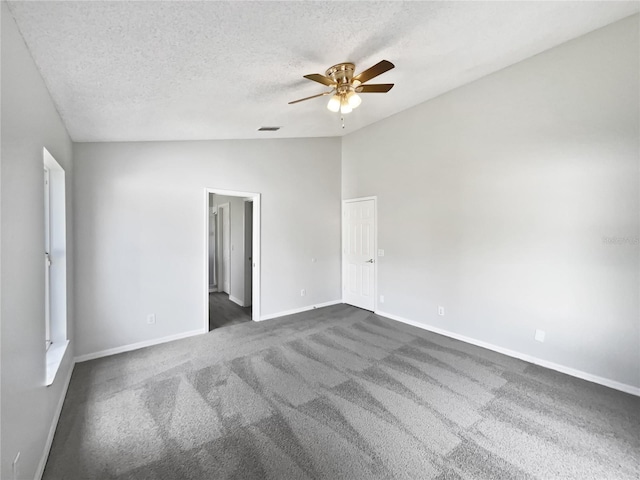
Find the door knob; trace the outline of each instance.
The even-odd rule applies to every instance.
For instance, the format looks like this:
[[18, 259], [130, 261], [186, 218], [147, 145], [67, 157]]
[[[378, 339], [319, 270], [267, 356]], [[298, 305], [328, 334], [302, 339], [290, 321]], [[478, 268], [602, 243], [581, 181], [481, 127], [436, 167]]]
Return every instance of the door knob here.
[[371, 259], [365, 262], [366, 263], [372, 263], [373, 265], [374, 261], [375, 260]]

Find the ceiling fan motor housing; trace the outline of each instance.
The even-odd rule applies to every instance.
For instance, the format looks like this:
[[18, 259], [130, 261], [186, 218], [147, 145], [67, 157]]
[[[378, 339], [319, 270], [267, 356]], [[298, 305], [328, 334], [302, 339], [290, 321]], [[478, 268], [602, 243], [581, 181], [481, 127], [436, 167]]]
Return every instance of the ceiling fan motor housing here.
[[339, 111], [343, 113], [348, 113], [362, 103], [358, 93], [386, 93], [392, 88], [393, 84], [362, 84], [395, 67], [392, 63], [387, 60], [383, 60], [355, 76], [355, 64], [350, 62], [339, 63], [327, 69], [324, 76], [316, 73], [304, 75], [304, 78], [320, 83], [332, 89], [331, 90], [290, 102], [289, 105], [327, 95], [332, 95], [327, 107], [331, 111]]
[[341, 63], [333, 66], [329, 68], [326, 72], [326, 76], [331, 79], [336, 83], [336, 89], [339, 93], [343, 90], [347, 91], [355, 72], [355, 65], [352, 63]]

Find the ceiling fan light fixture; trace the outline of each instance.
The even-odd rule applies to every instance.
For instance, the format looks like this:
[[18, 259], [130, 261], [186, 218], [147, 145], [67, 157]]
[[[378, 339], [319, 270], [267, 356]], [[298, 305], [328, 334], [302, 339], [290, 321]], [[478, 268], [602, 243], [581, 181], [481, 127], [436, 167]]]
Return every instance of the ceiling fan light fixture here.
[[347, 95], [347, 99], [348, 103], [352, 109], [356, 108], [361, 104], [362, 100], [360, 96], [356, 93], [352, 91]]
[[340, 113], [345, 114], [352, 112], [353, 109], [346, 97], [343, 97], [341, 102], [340, 109]]
[[330, 99], [327, 105], [327, 107], [330, 111], [334, 112], [338, 112], [341, 108], [341, 99], [339, 95], [335, 94]]

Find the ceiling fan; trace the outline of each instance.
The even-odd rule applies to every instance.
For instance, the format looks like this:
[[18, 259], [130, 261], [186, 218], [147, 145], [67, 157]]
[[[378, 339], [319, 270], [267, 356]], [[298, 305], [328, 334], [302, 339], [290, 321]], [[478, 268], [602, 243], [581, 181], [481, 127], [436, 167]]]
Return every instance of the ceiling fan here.
[[318, 74], [303, 75], [308, 79], [317, 82], [332, 88], [331, 90], [315, 95], [290, 102], [292, 104], [327, 95], [332, 95], [327, 105], [328, 109], [333, 112], [350, 113], [353, 109], [358, 107], [362, 101], [358, 93], [387, 93], [395, 84], [375, 84], [363, 85], [368, 81], [395, 67], [393, 64], [385, 59], [354, 77], [355, 67], [354, 63], [340, 63], [329, 68], [324, 75]]

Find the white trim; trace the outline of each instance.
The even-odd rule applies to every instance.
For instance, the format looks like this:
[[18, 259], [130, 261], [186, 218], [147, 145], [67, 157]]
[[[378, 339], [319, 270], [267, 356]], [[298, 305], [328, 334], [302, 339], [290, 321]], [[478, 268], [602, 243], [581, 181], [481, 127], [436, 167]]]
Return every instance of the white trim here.
[[341, 298], [337, 300], [335, 300], [319, 304], [311, 305], [299, 308], [266, 315], [260, 318], [258, 321], [263, 321], [303, 312], [315, 309], [329, 306], [343, 303]]
[[203, 334], [208, 332], [208, 328], [204, 329], [201, 329], [185, 332], [178, 334], [140, 342], [104, 350], [75, 357], [75, 362], [77, 363], [121, 353], [139, 349], [146, 347], [160, 344], [193, 336]]
[[229, 300], [233, 302], [242, 307], [244, 307], [243, 301], [231, 295], [229, 295]]
[[344, 304], [345, 279], [346, 275], [345, 274], [344, 253], [345, 249], [344, 227], [345, 221], [345, 204], [362, 201], [373, 200], [374, 202], [374, 246], [373, 250], [374, 260], [374, 313], [378, 307], [378, 253], [378, 227], [377, 196], [367, 196], [365, 197], [361, 197], [342, 200], [341, 209], [341, 293], [343, 302]]
[[255, 194], [253, 201], [252, 252], [253, 271], [252, 278], [252, 320], [259, 320], [261, 311], [261, 194]]
[[34, 480], [41, 480], [44, 473], [44, 471], [48, 458], [61, 413], [75, 365], [73, 360], [66, 378], [65, 378], [60, 398], [56, 407], [48, 435], [45, 444], [43, 454], [37, 468]]
[[46, 381], [45, 385], [49, 386], [53, 384], [58, 371], [70, 342], [68, 339], [62, 342], [51, 343], [46, 352]]
[[617, 390], [637, 396], [640, 396], [640, 388], [602, 377], [569, 367], [505, 348], [429, 325], [388, 313], [376, 310], [375, 314], [435, 333], [439, 334], [512, 357], [575, 377], [608, 387]]
[[369, 200], [376, 200], [377, 202], [377, 196], [367, 196], [365, 197], [361, 197], [346, 199], [343, 200], [343, 203], [349, 203], [362, 201]]
[[253, 223], [252, 256], [253, 267], [252, 274], [252, 320], [257, 321], [261, 320], [260, 316], [261, 306], [261, 193], [235, 191], [219, 189], [204, 188], [205, 205], [204, 214], [205, 215], [204, 228], [204, 274], [203, 303], [202, 307], [203, 315], [203, 327], [205, 332], [209, 331], [209, 293], [208, 260], [209, 254], [208, 250], [209, 226], [209, 193], [227, 196], [232, 196], [249, 198], [253, 203]]

